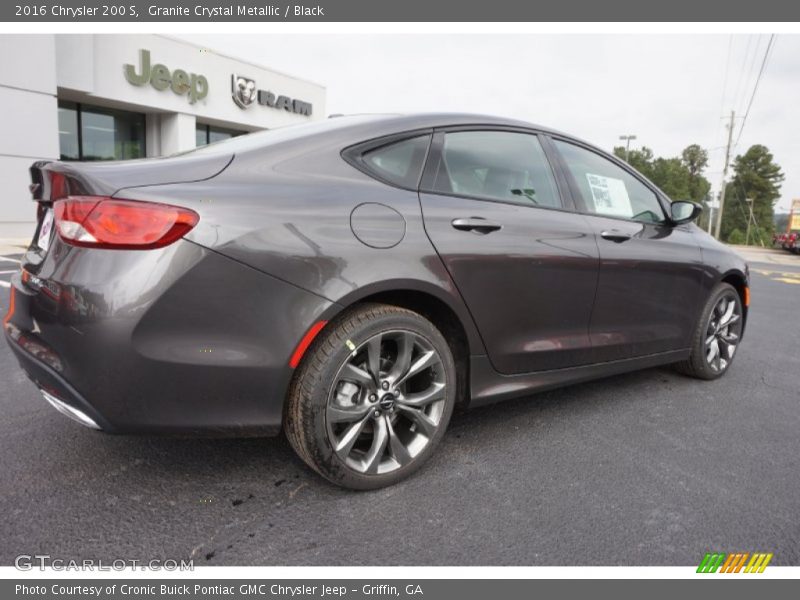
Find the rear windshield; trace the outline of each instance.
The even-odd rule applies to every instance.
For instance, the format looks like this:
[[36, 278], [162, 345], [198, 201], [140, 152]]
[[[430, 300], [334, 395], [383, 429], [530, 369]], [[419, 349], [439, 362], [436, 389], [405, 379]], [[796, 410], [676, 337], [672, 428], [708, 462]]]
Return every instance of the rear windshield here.
[[215, 154], [237, 154], [300, 138], [305, 137], [385, 119], [386, 115], [373, 115], [358, 115], [338, 117], [296, 125], [291, 125], [247, 134], [215, 142], [190, 150], [178, 153], [172, 156], [194, 154], [210, 155]]

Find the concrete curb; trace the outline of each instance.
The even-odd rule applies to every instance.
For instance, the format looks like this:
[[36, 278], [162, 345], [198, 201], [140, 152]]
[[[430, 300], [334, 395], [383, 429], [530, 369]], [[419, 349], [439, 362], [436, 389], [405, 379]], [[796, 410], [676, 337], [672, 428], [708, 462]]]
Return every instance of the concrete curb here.
[[0, 238], [0, 255], [7, 255], [20, 254], [24, 253], [29, 245], [30, 241], [18, 238], [6, 239]]
[[800, 256], [791, 253], [785, 250], [778, 248], [746, 246], [740, 245], [727, 245], [733, 250], [747, 261], [754, 263], [765, 263], [792, 266], [800, 266]]

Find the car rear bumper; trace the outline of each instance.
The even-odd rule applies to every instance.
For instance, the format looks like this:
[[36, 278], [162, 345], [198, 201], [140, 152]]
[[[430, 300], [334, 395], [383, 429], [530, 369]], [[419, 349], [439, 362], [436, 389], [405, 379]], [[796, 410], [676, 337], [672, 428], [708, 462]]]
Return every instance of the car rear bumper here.
[[[88, 427], [113, 433], [113, 428], [109, 422], [68, 383], [56, 370], [53, 366], [41, 358], [41, 352], [46, 348], [39, 342], [35, 342], [28, 337], [11, 323], [6, 323], [5, 328], [6, 338], [22, 369], [41, 391], [45, 400], [66, 416]], [[14, 287], [13, 293], [17, 302], [18, 288]]]
[[335, 306], [327, 300], [185, 240], [158, 251], [137, 252], [101, 251], [62, 246], [56, 239], [56, 245], [24, 280], [18, 273], [12, 279], [12, 307], [4, 323], [5, 335], [22, 368], [58, 410], [87, 426], [114, 433], [185, 433], [203, 435], [271, 435], [280, 431], [284, 401], [293, 370], [288, 365], [293, 350], [309, 326]]

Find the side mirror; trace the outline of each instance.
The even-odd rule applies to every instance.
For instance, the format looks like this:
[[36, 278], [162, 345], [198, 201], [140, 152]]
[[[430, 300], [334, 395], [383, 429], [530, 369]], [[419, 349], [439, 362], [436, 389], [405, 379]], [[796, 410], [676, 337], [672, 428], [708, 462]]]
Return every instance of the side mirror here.
[[697, 218], [702, 212], [702, 206], [696, 203], [689, 201], [676, 201], [671, 204], [671, 219], [673, 224], [677, 225], [691, 222]]

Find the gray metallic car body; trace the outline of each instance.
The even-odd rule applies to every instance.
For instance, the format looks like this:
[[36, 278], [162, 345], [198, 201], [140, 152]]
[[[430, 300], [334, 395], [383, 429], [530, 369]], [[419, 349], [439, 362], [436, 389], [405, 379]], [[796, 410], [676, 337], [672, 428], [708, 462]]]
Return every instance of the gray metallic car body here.
[[[253, 135], [172, 158], [105, 164], [53, 163], [42, 168], [63, 172], [75, 192], [181, 205], [199, 213], [200, 223], [183, 239], [158, 251], [100, 250], [70, 246], [55, 236], [47, 254], [32, 245], [22, 261], [29, 280], [13, 277], [15, 305], [5, 331], [23, 367], [39, 385], [92, 417], [103, 430], [243, 434], [270, 434], [280, 430], [285, 397], [293, 372], [288, 359], [313, 323], [330, 320], [355, 303], [374, 300], [406, 306], [427, 315], [449, 338], [462, 378], [462, 403], [476, 405], [566, 384], [685, 359], [706, 297], [719, 281], [729, 281], [743, 294], [748, 282], [747, 266], [738, 256], [693, 225], [647, 224], [586, 213], [550, 140], [575, 138], [522, 122], [475, 115], [389, 116], [338, 118], [323, 124]], [[442, 130], [457, 128], [504, 129], [540, 134], [557, 180], [564, 208], [531, 207], [432, 193], [427, 186]], [[396, 188], [367, 174], [342, 155], [350, 148], [375, 140], [382, 141], [426, 133], [433, 139], [419, 189]], [[451, 228], [455, 217], [478, 217], [502, 224], [501, 230], [484, 236]], [[600, 238], [609, 227], [632, 236], [623, 244]], [[591, 148], [629, 171], [616, 157]], [[657, 191], [665, 210], [669, 200]]]

